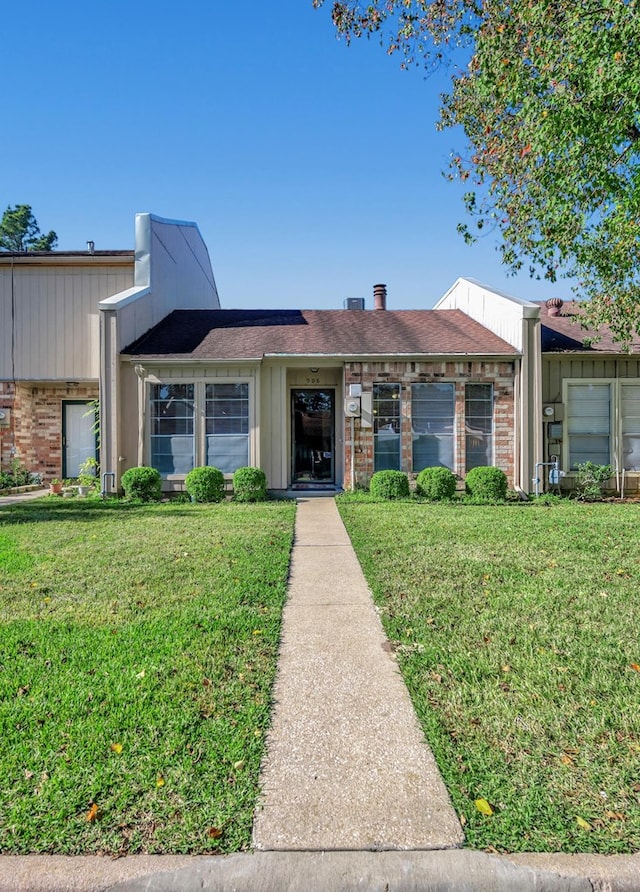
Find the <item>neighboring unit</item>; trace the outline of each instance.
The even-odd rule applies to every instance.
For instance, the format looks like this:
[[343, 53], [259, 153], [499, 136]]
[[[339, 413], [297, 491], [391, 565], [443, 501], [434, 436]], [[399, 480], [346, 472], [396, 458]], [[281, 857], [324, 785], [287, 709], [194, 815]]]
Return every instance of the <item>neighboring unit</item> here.
[[620, 489], [624, 475], [624, 487], [627, 491], [640, 489], [640, 343], [632, 344], [628, 352], [622, 352], [605, 327], [599, 332], [584, 329], [580, 324], [582, 313], [573, 302], [565, 303], [556, 299], [542, 305], [541, 341], [542, 345], [542, 421], [545, 455], [558, 457], [561, 467], [568, 473], [563, 482], [566, 487], [574, 486], [577, 465], [588, 461], [603, 465], [611, 464]]
[[166, 221], [146, 213], [136, 216], [135, 251], [96, 251], [90, 241], [86, 252], [17, 253], [0, 252], [0, 413], [0, 460], [3, 471], [15, 458], [46, 481], [54, 477], [77, 477], [81, 463], [98, 453], [94, 410], [100, 398], [102, 421], [108, 433], [101, 445], [101, 467], [119, 474], [118, 457], [110, 449], [117, 444], [118, 352], [123, 345], [153, 325], [175, 307], [217, 307], [219, 303], [207, 250], [195, 224]]

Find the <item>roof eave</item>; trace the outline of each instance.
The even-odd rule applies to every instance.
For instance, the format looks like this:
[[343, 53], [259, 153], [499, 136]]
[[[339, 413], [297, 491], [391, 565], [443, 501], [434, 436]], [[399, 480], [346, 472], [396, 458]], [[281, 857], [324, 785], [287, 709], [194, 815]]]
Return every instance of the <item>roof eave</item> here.
[[509, 361], [521, 357], [521, 353], [515, 350], [508, 353], [473, 353], [469, 352], [459, 353], [377, 353], [373, 354], [321, 353], [267, 353], [259, 355], [231, 357], [195, 357], [191, 355], [177, 356], [173, 354], [119, 354], [122, 360], [132, 362], [162, 362], [168, 364], [213, 364], [261, 362], [265, 359], [305, 360], [306, 359], [352, 361], [391, 361], [400, 359], [406, 361], [425, 361], [458, 360], [462, 359], [490, 361]]

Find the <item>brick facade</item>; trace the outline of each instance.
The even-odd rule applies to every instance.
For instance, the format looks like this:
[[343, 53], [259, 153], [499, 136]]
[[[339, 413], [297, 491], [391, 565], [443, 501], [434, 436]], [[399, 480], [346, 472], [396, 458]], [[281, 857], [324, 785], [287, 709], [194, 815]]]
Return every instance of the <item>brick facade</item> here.
[[[347, 362], [345, 368], [345, 384], [348, 391], [349, 384], [361, 384], [364, 392], [371, 392], [375, 383], [401, 384], [401, 470], [412, 474], [411, 384], [427, 382], [455, 383], [455, 466], [452, 470], [460, 477], [464, 478], [466, 463], [465, 402], [465, 384], [470, 383], [488, 383], [493, 385], [494, 449], [494, 464], [506, 473], [510, 487], [514, 480], [515, 435], [514, 414], [514, 363], [510, 361], [472, 361], [409, 362], [400, 361], [378, 362]], [[367, 485], [373, 472], [374, 464], [374, 441], [372, 428], [363, 428], [360, 419], [355, 419], [353, 451], [348, 437], [345, 452], [345, 484], [354, 479], [356, 485]], [[352, 454], [355, 455], [355, 473], [352, 477]]]
[[98, 384], [80, 384], [72, 387], [66, 384], [52, 385], [34, 385], [22, 383], [13, 384], [5, 382], [0, 384], [0, 408], [11, 409], [10, 424], [7, 428], [0, 428], [2, 469], [9, 469], [14, 458], [32, 472], [40, 474], [45, 482], [54, 477], [62, 477], [63, 450], [62, 433], [62, 401], [90, 401], [98, 398]]
[[11, 382], [0, 382], [0, 409], [7, 411], [8, 415], [8, 423], [3, 423], [0, 427], [0, 469], [4, 471], [10, 469], [13, 456], [12, 448], [13, 446], [13, 424], [14, 420], [13, 416], [15, 399], [15, 385]]

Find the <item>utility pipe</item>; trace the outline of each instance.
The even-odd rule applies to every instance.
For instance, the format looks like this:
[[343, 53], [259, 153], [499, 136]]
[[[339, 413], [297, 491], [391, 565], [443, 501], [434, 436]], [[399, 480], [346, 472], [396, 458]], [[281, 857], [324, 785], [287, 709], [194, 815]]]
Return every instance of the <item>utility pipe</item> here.
[[535, 476], [532, 481], [534, 488], [535, 497], [540, 495], [539, 489], [540, 479], [538, 471], [539, 467], [550, 467], [559, 474], [559, 463], [557, 457], [552, 456], [553, 461], [547, 462], [537, 462], [535, 465]]

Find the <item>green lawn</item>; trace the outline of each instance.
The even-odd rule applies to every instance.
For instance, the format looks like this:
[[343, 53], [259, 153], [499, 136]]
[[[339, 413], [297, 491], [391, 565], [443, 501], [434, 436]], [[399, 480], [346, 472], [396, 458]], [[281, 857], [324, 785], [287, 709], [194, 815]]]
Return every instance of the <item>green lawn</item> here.
[[112, 853], [237, 851], [248, 847], [264, 736], [267, 729], [295, 511], [293, 503], [134, 506], [123, 503], [49, 498], [0, 510], [0, 852]]
[[369, 582], [419, 716], [465, 830], [468, 847], [504, 851], [629, 852], [640, 850], [640, 592], [639, 505], [564, 503], [552, 508], [529, 505], [483, 506], [439, 506], [416, 502], [376, 503], [345, 496], [339, 507]]

